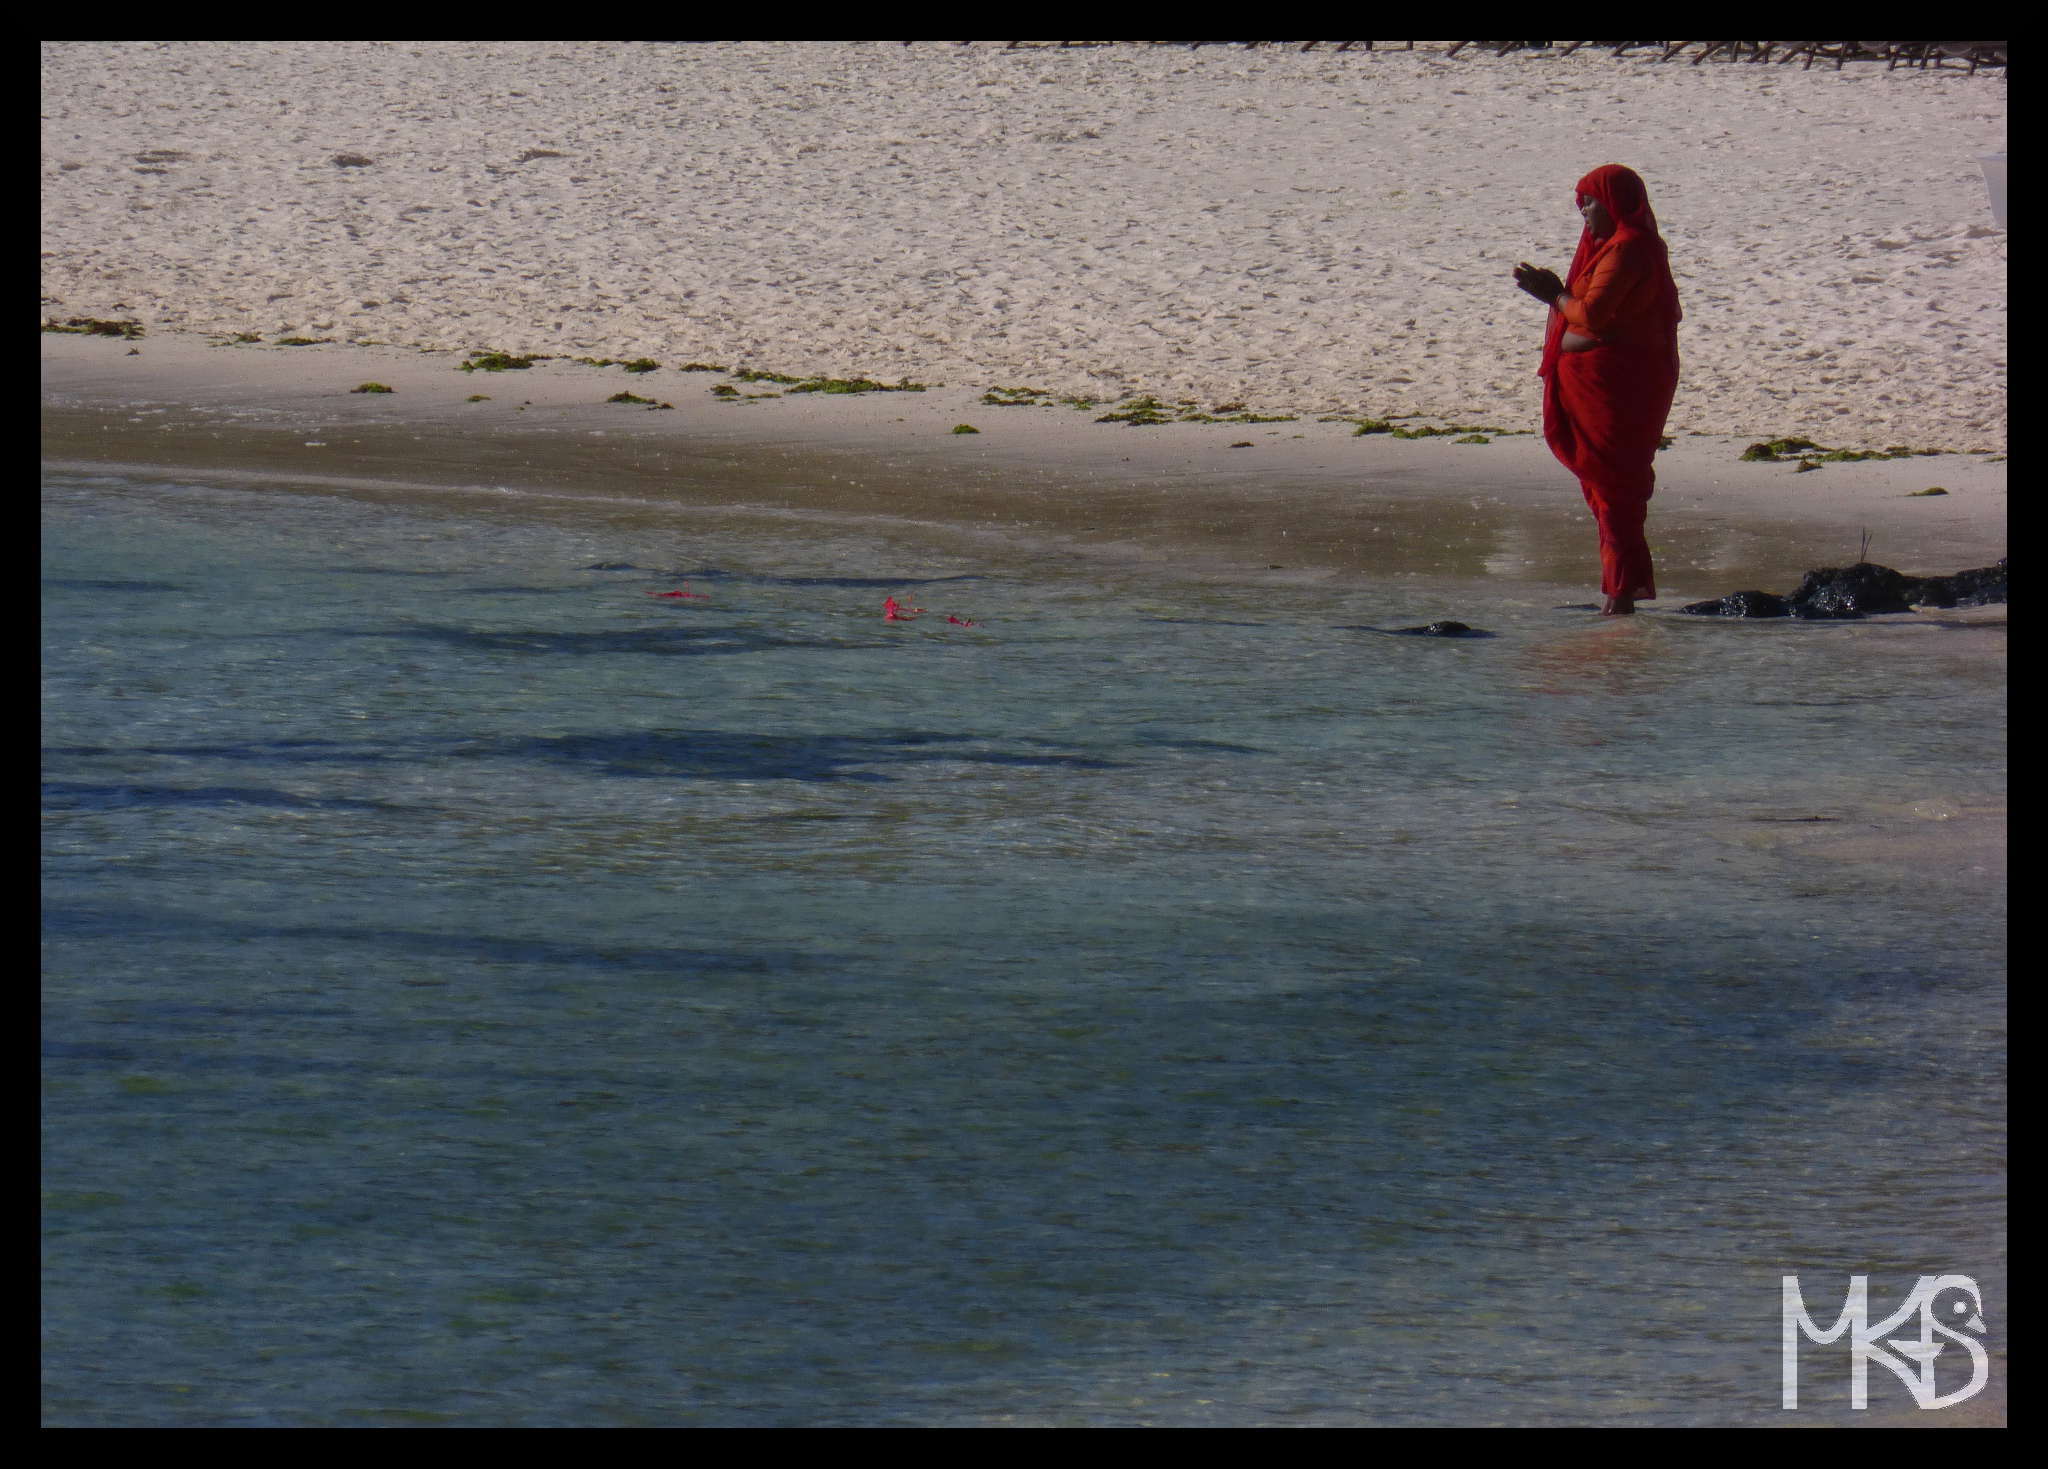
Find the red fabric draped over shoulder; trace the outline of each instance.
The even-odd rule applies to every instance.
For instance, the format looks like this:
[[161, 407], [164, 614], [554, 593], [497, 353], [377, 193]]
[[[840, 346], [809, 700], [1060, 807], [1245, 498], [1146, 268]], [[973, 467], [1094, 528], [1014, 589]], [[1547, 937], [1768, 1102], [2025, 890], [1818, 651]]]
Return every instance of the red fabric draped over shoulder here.
[[[1557, 459], [1577, 477], [1600, 526], [1604, 592], [1611, 597], [1654, 599], [1654, 576], [1643, 528], [1655, 481], [1653, 464], [1678, 381], [1677, 325], [1682, 315], [1664, 244], [1641, 177], [1623, 166], [1609, 164], [1590, 172], [1577, 185], [1578, 194], [1599, 200], [1615, 226], [1604, 238], [1584, 229], [1565, 284], [1573, 305], [1550, 315], [1542, 362], [1545, 438]], [[1594, 338], [1599, 345], [1566, 354], [1559, 345], [1567, 329]]]

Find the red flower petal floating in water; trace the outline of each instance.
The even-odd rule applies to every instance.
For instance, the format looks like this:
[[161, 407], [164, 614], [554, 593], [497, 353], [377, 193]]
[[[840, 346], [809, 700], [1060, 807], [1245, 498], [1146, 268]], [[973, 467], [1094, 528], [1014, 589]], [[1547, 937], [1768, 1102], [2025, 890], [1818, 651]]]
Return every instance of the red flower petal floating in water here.
[[[892, 597], [885, 598], [883, 606], [885, 621], [906, 621], [915, 620], [916, 616], [930, 610], [917, 607], [904, 608]], [[969, 627], [978, 626], [976, 622], [948, 614], [946, 621], [954, 625]]]
[[709, 599], [709, 594], [695, 593], [688, 590], [688, 585], [686, 581], [682, 589], [656, 593], [652, 592], [646, 595], [660, 599]]

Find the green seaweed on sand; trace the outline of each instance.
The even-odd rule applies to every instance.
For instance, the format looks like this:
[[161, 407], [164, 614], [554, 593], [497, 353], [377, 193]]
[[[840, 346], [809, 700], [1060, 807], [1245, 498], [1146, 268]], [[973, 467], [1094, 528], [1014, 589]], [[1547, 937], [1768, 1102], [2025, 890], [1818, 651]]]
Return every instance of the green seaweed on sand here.
[[1458, 436], [1457, 442], [1490, 442], [1490, 436], [1510, 436], [1519, 432], [1493, 426], [1462, 425], [1406, 427], [1384, 419], [1349, 419], [1337, 418], [1322, 421], [1347, 421], [1356, 423], [1353, 436], [1363, 436], [1384, 434], [1397, 439], [1417, 439]]
[[[1061, 395], [1050, 390], [1026, 386], [995, 385], [985, 391], [979, 401], [989, 406], [1022, 406], [1043, 407], [1064, 406], [1083, 411], [1091, 411], [1106, 405], [1106, 400], [1071, 394]], [[1218, 412], [1229, 411], [1219, 407]], [[1241, 408], [1241, 404], [1232, 407]]]
[[641, 358], [624, 362], [620, 364], [627, 373], [642, 374], [656, 371], [660, 365], [656, 360], [649, 358]]
[[640, 397], [629, 392], [620, 392], [607, 399], [607, 403], [614, 403], [637, 404], [653, 406], [656, 400]]
[[873, 392], [923, 392], [927, 390], [926, 385], [911, 382], [906, 378], [893, 385], [862, 378], [844, 379], [819, 377], [800, 381], [788, 388], [792, 394], [818, 392], [830, 394], [855, 394]]
[[856, 394], [874, 392], [922, 392], [927, 390], [927, 385], [912, 382], [906, 377], [893, 385], [864, 378], [833, 378], [820, 375], [804, 378], [752, 368], [731, 369], [731, 375], [741, 382], [768, 382], [784, 386], [792, 393]]
[[476, 394], [472, 394], [464, 401], [472, 403], [490, 401], [489, 395]]
[[1173, 410], [1149, 394], [1125, 400], [1118, 411], [1098, 416], [1095, 421], [1103, 423], [1120, 422], [1135, 426], [1149, 426], [1174, 422]]
[[985, 391], [980, 400], [983, 404], [991, 406], [1049, 406], [1053, 396], [1048, 390], [1022, 386], [1011, 387], [997, 385]]
[[1772, 461], [1804, 451], [1824, 452], [1819, 445], [1808, 439], [1792, 437], [1785, 437], [1773, 440], [1753, 443], [1746, 447], [1740, 457], [1745, 462]]
[[41, 331], [52, 333], [94, 335], [136, 339], [144, 336], [144, 330], [137, 320], [106, 320], [83, 317], [73, 317], [62, 323], [49, 319], [44, 321]]
[[273, 345], [293, 347], [332, 344], [334, 339], [317, 339], [295, 336], [278, 339]]
[[950, 432], [956, 435], [967, 434], [978, 434], [981, 430], [969, 424], [962, 423], [955, 426]]
[[714, 397], [725, 399], [738, 399], [741, 395], [738, 389], [728, 384], [716, 384], [709, 390]]
[[1242, 409], [1244, 405], [1235, 403], [1220, 406], [1216, 412], [1208, 413], [1199, 410], [1194, 400], [1178, 400], [1170, 406], [1147, 393], [1122, 400], [1114, 411], [1097, 416], [1096, 422], [1122, 422], [1136, 427], [1170, 423], [1269, 423], [1298, 421], [1295, 415], [1261, 415], [1248, 412], [1225, 412], [1224, 409]]
[[1745, 448], [1740, 457], [1743, 462], [1775, 462], [1785, 457], [1795, 456], [1804, 451], [1824, 452], [1819, 445], [1807, 438], [1785, 437], [1773, 440], [1752, 443]]
[[699, 362], [690, 362], [675, 369], [682, 372], [726, 372], [730, 370], [723, 366]]
[[1919, 497], [1946, 496], [1949, 492], [1943, 487], [1935, 486], [1920, 491], [1910, 492], [1907, 497]]
[[493, 372], [529, 369], [538, 358], [531, 356], [518, 356], [494, 350], [480, 349], [468, 354], [467, 358], [460, 366], [460, 371], [471, 372], [480, 370]]
[[366, 382], [348, 391], [354, 394], [389, 394], [396, 391], [389, 386], [376, 382]]
[[1897, 459], [1911, 457], [1940, 456], [1954, 451], [1894, 445], [1881, 450], [1828, 449], [1807, 438], [1789, 436], [1748, 445], [1739, 456], [1743, 462], [1783, 462], [1794, 459], [1799, 461], [1799, 472], [1819, 467], [1823, 463]]

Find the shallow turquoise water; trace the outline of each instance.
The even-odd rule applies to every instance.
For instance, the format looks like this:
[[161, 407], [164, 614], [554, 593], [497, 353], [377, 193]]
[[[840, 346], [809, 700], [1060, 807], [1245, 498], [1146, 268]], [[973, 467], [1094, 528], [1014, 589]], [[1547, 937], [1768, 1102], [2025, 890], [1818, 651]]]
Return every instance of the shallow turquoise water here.
[[[1599, 622], [1531, 588], [1211, 585], [916, 545], [885, 529], [641, 507], [588, 528], [512, 496], [396, 506], [332, 495], [58, 474], [44, 489], [45, 1422], [102, 1425], [1657, 1424], [1778, 1422], [1779, 1276], [1838, 1299], [1852, 1271], [1894, 1299], [1923, 1272], [1976, 1275], [1997, 1345], [2003, 1322], [2003, 889], [1946, 864], [1801, 860], [1763, 840], [1794, 820], [1853, 821], [1868, 806], [2003, 801], [2005, 691], [1992, 667], [1936, 655], [1940, 629]], [[1803, 1421], [1847, 1420], [1844, 1366], [1812, 1349]], [[1499, 634], [1454, 642], [1374, 632], [1446, 615]], [[933, 610], [906, 626], [880, 620], [887, 594]], [[1873, 1405], [1911, 1408], [1881, 1372]]]

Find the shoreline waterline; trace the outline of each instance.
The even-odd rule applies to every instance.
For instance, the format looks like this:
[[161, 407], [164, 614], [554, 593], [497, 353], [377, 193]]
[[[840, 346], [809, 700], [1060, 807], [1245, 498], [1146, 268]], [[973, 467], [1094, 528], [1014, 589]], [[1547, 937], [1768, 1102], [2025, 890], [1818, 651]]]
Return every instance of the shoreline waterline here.
[[[1455, 619], [1481, 627], [1531, 608], [1597, 603], [1595, 531], [1574, 487], [1536, 435], [1479, 445], [1352, 438], [1345, 424], [1272, 424], [1256, 450], [1231, 450], [1242, 425], [1179, 425], [1142, 429], [1063, 418], [1056, 410], [982, 409], [980, 436], [950, 434], [966, 395], [933, 392], [724, 405], [687, 376], [673, 411], [632, 410], [602, 401], [620, 375], [563, 363], [495, 375], [459, 373], [446, 358], [362, 346], [229, 352], [187, 338], [145, 339], [140, 359], [115, 340], [47, 339], [42, 443], [48, 468], [331, 494], [389, 504], [489, 505], [636, 543], [683, 511], [693, 525], [827, 536], [854, 531], [892, 550], [849, 574], [915, 577], [929, 555], [1020, 571], [1095, 573], [1277, 592], [1386, 586], [1401, 598], [1400, 625]], [[1732, 441], [1680, 441], [1665, 456], [1650, 522], [1663, 596], [1643, 613], [1664, 622], [1685, 602], [1747, 588], [1788, 592], [1810, 567], [1852, 563], [1866, 531], [1872, 559], [1917, 574], [1945, 574], [2003, 557], [2006, 464], [1961, 456], [1842, 464], [1799, 475], [1790, 464], [1742, 463]], [[1857, 810], [1857, 829], [1788, 828], [1772, 838], [1843, 862], [1894, 865], [1899, 842], [1939, 840], [1930, 851], [2004, 881], [2005, 810]], [[2008, 608], [1998, 605], [1885, 616], [1854, 624], [1725, 626], [1727, 635], [1849, 636], [1902, 656], [2005, 666]], [[389, 397], [348, 394], [359, 373], [394, 385]], [[1923, 499], [1908, 489], [1938, 475], [1950, 494]]]
[[[321, 479], [676, 499], [913, 521], [959, 533], [1214, 573], [1257, 575], [1436, 575], [1584, 584], [1598, 579], [1593, 527], [1575, 487], [1534, 432], [1475, 444], [1356, 436], [1349, 421], [1127, 426], [1056, 408], [987, 406], [968, 388], [729, 403], [710, 394], [703, 376], [665, 370], [636, 376], [555, 361], [497, 374], [458, 372], [453, 356], [374, 347], [229, 348], [174, 334], [140, 341], [45, 335], [43, 350], [43, 455], [50, 461], [222, 469]], [[1946, 574], [2005, 556], [2006, 465], [2002, 456], [1957, 454], [1835, 464], [1804, 474], [1792, 463], [1743, 463], [1740, 439], [1678, 438], [1661, 458], [1650, 527], [1666, 604], [1743, 589], [1788, 590], [1808, 568], [1853, 562], [1867, 532], [1870, 559], [1917, 574]], [[624, 387], [668, 409], [606, 402]], [[352, 392], [367, 379], [392, 386], [390, 395]]]

